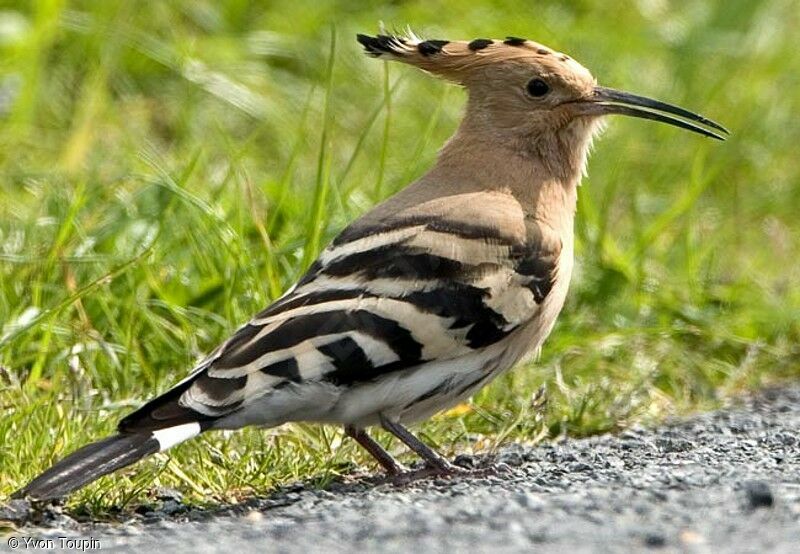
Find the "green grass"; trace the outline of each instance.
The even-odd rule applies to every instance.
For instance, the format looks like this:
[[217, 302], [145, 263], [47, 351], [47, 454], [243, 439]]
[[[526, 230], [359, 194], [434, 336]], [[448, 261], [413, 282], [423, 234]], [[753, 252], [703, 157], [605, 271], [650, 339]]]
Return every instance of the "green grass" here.
[[[403, 66], [389, 66], [361, 55], [353, 34], [376, 31], [379, 20], [439, 38], [527, 36], [568, 52], [594, 71], [602, 83], [677, 103], [719, 120], [734, 131], [724, 145], [662, 125], [617, 118], [599, 142], [580, 192], [576, 273], [567, 305], [538, 362], [515, 369], [462, 406], [422, 426], [422, 435], [445, 452], [491, 448], [506, 441], [589, 435], [713, 407], [727, 396], [800, 376], [800, 166], [796, 150], [800, 140], [800, 54], [795, 46], [800, 14], [793, 0], [649, 2], [481, 2], [364, 2], [179, 0], [147, 3], [43, 0], [5, 4], [0, 14], [0, 487], [0, 500], [62, 455], [113, 430], [118, 418], [181, 378], [195, 361], [292, 283], [329, 239], [352, 219], [423, 172], [458, 122], [464, 92]], [[230, 501], [303, 477], [324, 481], [373, 463], [334, 427], [298, 426], [207, 435], [89, 487], [71, 498], [72, 508], [97, 514], [142, 502], [155, 485], [178, 487], [194, 502]], [[378, 433], [397, 453], [403, 450]]]

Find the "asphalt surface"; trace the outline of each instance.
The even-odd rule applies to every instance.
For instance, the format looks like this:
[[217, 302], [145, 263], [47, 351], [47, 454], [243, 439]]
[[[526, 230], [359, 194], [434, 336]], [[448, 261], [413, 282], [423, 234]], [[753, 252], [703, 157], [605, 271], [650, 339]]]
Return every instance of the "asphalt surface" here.
[[[84, 551], [140, 552], [149, 550], [207, 552], [348, 552], [606, 552], [655, 551], [668, 552], [800, 552], [800, 387], [767, 391], [720, 411], [679, 421], [654, 429], [635, 428], [615, 436], [605, 436], [532, 447], [510, 445], [493, 458], [462, 456], [458, 462], [482, 466], [504, 464], [497, 474], [419, 481], [401, 488], [386, 484], [377, 486], [362, 482], [335, 485], [321, 492], [300, 485], [213, 512], [188, 510], [167, 491], [159, 505], [116, 525], [83, 525], [58, 512], [38, 516], [37, 528], [29, 522], [0, 542], [0, 550], [11, 551], [10, 539], [52, 539], [51, 543], [37, 543], [60, 551], [60, 538], [95, 540], [83, 543]], [[0, 519], [9, 519], [27, 509], [23, 504], [0, 510]], [[30, 550], [33, 543], [18, 542], [16, 552]]]

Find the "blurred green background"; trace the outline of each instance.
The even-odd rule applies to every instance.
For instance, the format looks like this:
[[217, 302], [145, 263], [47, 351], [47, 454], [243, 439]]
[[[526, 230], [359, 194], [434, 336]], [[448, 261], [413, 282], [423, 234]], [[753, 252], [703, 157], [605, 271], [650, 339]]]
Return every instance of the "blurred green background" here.
[[[423, 437], [446, 452], [489, 449], [504, 441], [587, 435], [712, 407], [733, 394], [800, 376], [800, 124], [799, 2], [795, 0], [640, 1], [399, 1], [389, 2], [176, 0], [157, 2], [43, 0], [0, 4], [0, 499], [62, 455], [111, 431], [120, 416], [182, 377], [198, 358], [290, 285], [324, 244], [349, 221], [426, 170], [458, 122], [465, 94], [408, 67], [390, 66], [362, 55], [353, 35], [409, 26], [426, 38], [528, 37], [568, 53], [592, 70], [602, 84], [673, 102], [723, 122], [734, 134], [722, 144], [663, 125], [617, 118], [597, 144], [579, 197], [577, 268], [567, 306], [539, 361], [502, 377], [470, 402], [423, 425]], [[141, 502], [156, 484], [176, 486], [197, 501], [237, 499], [291, 479], [313, 477], [321, 483], [370, 460], [332, 428], [298, 425], [274, 430], [208, 435], [90, 487], [73, 499], [79, 508], [100, 514], [108, 506]], [[382, 434], [377, 435], [396, 452], [403, 451]]]

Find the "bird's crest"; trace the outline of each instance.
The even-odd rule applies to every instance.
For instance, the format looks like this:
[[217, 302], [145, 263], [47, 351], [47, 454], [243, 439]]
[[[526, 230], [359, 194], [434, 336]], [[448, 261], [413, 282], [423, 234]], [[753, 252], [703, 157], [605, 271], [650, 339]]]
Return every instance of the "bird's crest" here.
[[546, 70], [551, 67], [554, 72], [565, 63], [575, 63], [570, 57], [541, 44], [526, 39], [515, 37], [507, 37], [503, 39], [491, 39], [479, 38], [469, 41], [452, 41], [436, 39], [424, 40], [409, 32], [406, 36], [381, 34], [374, 36], [358, 34], [357, 39], [368, 55], [404, 62], [456, 82], [464, 84], [473, 76], [482, 74], [481, 69], [509, 62], [534, 63]]

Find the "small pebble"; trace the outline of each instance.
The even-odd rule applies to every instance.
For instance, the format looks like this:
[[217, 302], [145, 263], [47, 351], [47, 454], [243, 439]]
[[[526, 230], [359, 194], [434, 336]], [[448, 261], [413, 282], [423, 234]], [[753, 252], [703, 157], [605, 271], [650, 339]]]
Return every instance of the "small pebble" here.
[[771, 490], [768, 484], [762, 481], [752, 481], [744, 483], [744, 488], [749, 507], [753, 509], [772, 507], [774, 503], [774, 498]]
[[652, 548], [660, 548], [666, 546], [666, 538], [662, 534], [658, 533], [648, 533], [644, 539], [645, 545]]
[[454, 465], [465, 468], [470, 469], [476, 467], [476, 460], [474, 456], [464, 454], [460, 454], [455, 457], [453, 461]]
[[32, 510], [31, 503], [26, 500], [20, 499], [13, 499], [4, 505], [0, 505], [0, 520], [15, 523], [21, 523], [27, 520]]
[[243, 518], [249, 523], [257, 523], [263, 519], [263, 514], [256, 510], [250, 510]]
[[524, 463], [524, 458], [518, 452], [510, 451], [504, 451], [499, 454], [497, 458], [497, 462], [501, 464], [506, 464], [506, 465], [515, 467], [520, 466]]

